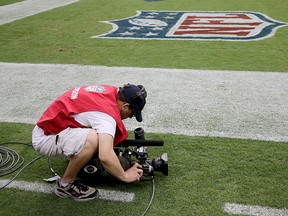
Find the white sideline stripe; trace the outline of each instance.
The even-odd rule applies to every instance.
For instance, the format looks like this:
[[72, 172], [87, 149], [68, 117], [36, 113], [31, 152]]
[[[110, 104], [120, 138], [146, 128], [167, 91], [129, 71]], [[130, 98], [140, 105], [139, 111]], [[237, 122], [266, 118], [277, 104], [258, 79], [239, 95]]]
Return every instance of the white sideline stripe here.
[[248, 215], [251, 216], [288, 216], [288, 209], [277, 209], [268, 207], [264, 207], [251, 205], [245, 205], [229, 203], [226, 203], [224, 207], [224, 212], [228, 213], [229, 214]]
[[50, 1], [44, 0], [24, 0], [24, 1], [12, 4], [6, 5], [0, 7], [0, 25], [6, 24], [14, 21], [43, 12], [63, 6], [65, 6], [76, 2], [80, 0], [48, 0]]
[[[48, 194], [53, 193], [53, 192], [55, 188], [55, 184], [41, 183], [30, 182], [24, 181], [15, 181], [17, 180], [13, 181], [8, 185], [4, 188], [12, 188], [26, 191], [42, 193], [46, 193]], [[135, 194], [133, 193], [117, 191], [110, 190], [98, 189], [99, 193], [99, 199], [114, 201], [128, 202], [132, 202], [134, 200]], [[10, 180], [4, 179], [6, 180], [0, 180], [0, 188], [7, 184]]]
[[147, 102], [143, 111], [143, 121], [140, 125], [134, 120], [125, 120], [124, 122], [128, 130], [133, 130], [139, 126], [143, 127], [146, 132], [181, 134], [193, 136], [211, 136], [288, 142], [288, 73], [239, 71], [221, 71], [203, 70], [123, 67], [87, 66], [73, 64], [30, 64], [6, 63], [0, 62], [0, 81], [1, 85], [0, 92], [1, 97], [0, 110], [0, 121], [9, 122], [35, 123], [49, 104], [57, 97], [68, 89], [82, 85], [105, 83], [120, 86], [127, 82], [144, 85], [148, 93]]

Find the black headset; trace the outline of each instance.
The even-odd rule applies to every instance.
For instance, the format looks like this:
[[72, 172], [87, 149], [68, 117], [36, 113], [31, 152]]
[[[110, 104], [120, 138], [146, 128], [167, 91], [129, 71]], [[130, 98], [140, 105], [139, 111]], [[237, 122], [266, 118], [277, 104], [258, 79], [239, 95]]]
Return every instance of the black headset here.
[[[144, 87], [145, 86], [139, 85], [136, 86], [139, 87], [140, 90], [135, 94], [128, 99], [132, 101], [131, 102], [135, 103], [139, 103], [140, 102], [145, 101], [146, 97], [147, 97], [147, 93]], [[121, 93], [125, 96], [124, 92], [126, 88], [128, 88], [130, 84], [129, 83], [123, 87], [120, 87]]]
[[135, 95], [131, 97], [131, 101], [136, 102], [140, 101], [144, 101], [147, 96], [147, 93], [144, 87], [145, 86], [139, 85], [136, 86], [140, 88], [140, 89]]

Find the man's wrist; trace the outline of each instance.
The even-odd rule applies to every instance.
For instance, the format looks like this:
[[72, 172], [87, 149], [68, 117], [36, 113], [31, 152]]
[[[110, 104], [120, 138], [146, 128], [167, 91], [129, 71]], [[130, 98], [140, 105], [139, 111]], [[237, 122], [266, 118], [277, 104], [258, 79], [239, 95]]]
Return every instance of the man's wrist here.
[[122, 180], [122, 181], [127, 183], [128, 181], [128, 174], [125, 170], [124, 173], [124, 174], [121, 180]]

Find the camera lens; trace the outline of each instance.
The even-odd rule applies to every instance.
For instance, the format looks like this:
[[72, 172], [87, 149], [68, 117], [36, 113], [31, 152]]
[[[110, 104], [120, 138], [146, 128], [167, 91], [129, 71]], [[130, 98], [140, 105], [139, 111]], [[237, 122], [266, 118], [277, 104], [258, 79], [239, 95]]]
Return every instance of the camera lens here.
[[154, 169], [154, 171], [159, 171], [163, 173], [163, 174], [167, 176], [168, 174], [168, 157], [167, 153], [165, 153], [159, 158], [155, 158], [150, 162], [152, 166]]

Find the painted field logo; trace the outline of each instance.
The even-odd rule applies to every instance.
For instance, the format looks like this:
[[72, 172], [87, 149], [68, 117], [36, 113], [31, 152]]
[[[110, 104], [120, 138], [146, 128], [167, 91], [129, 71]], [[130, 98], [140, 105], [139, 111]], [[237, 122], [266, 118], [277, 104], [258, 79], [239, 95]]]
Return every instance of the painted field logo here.
[[255, 12], [189, 12], [155, 11], [138, 11], [136, 16], [119, 20], [109, 21], [103, 21], [106, 23], [112, 24], [113, 28], [111, 32], [101, 35], [95, 36], [91, 38], [105, 38], [138, 39], [155, 39], [196, 40], [226, 40], [239, 41], [258, 40], [267, 38], [273, 36], [277, 29], [288, 24], [274, 20], [263, 14]]

